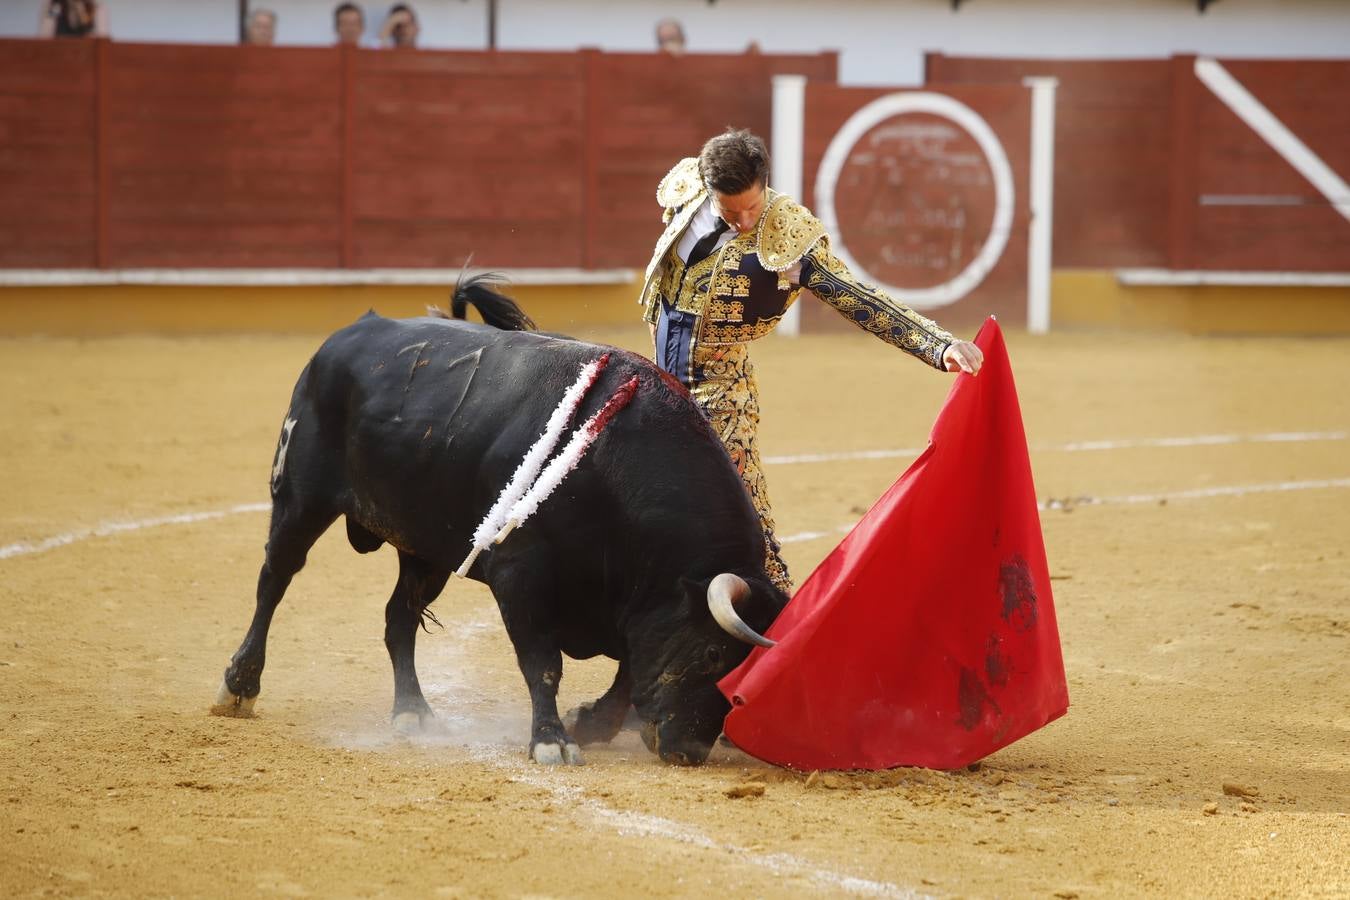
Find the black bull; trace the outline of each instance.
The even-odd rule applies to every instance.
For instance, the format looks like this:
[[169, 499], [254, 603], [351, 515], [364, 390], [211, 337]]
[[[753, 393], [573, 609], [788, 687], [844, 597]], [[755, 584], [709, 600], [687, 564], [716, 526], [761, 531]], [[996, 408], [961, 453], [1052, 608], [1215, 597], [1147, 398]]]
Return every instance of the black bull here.
[[[533, 326], [512, 302], [473, 280], [455, 291], [456, 315], [467, 300], [478, 307], [488, 325], [435, 317], [393, 321], [370, 314], [330, 337], [303, 371], [295, 388], [272, 469], [272, 514], [252, 625], [226, 671], [213, 713], [249, 716], [260, 687], [268, 629], [276, 607], [314, 542], [341, 515], [353, 548], [368, 553], [387, 542], [399, 552], [399, 577], [386, 607], [385, 641], [394, 669], [394, 724], [419, 728], [431, 714], [414, 671], [414, 645], [418, 623], [471, 549], [472, 535], [582, 366], [609, 351], [612, 358], [578, 410], [574, 424], [592, 414], [618, 387], [636, 375], [638, 387], [632, 402], [613, 419], [558, 490], [521, 526], [478, 558], [467, 575], [490, 586], [532, 699], [531, 757], [541, 762], [580, 762], [579, 743], [610, 740], [633, 705], [649, 746], [670, 763], [704, 761], [729, 709], [715, 682], [741, 662], [787, 600], [765, 577], [763, 533], [742, 482], [711, 427], [686, 392], [637, 354], [522, 330]], [[582, 660], [602, 654], [620, 661], [614, 684], [601, 700], [580, 709], [570, 737], [558, 714], [556, 699], [563, 654]]]

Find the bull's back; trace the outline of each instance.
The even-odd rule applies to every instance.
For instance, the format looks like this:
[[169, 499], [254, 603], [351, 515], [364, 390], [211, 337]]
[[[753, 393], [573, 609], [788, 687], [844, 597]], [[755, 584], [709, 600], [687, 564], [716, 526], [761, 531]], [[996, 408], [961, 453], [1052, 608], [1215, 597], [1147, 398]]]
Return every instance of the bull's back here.
[[369, 315], [333, 335], [318, 351], [299, 390], [317, 418], [319, 443], [339, 476], [333, 486], [339, 511], [393, 545], [427, 556], [462, 555], [481, 516], [543, 429], [547, 419], [584, 364], [610, 351], [615, 357], [577, 415], [578, 420], [600, 405], [618, 383], [636, 373], [645, 381], [661, 383], [649, 364], [625, 352], [569, 339], [524, 332], [509, 332], [462, 321], [427, 318], [395, 321]]

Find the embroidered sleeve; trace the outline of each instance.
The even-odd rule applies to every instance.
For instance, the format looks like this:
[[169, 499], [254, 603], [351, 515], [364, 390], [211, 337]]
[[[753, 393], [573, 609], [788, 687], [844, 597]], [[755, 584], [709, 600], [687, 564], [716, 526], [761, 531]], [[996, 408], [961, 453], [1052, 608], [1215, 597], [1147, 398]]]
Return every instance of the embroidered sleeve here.
[[945, 369], [942, 359], [943, 353], [956, 338], [932, 321], [918, 314], [904, 304], [891, 298], [878, 288], [858, 281], [844, 263], [831, 253], [827, 239], [817, 243], [802, 259], [801, 284], [860, 328], [873, 334], [882, 340], [906, 351], [937, 369]]

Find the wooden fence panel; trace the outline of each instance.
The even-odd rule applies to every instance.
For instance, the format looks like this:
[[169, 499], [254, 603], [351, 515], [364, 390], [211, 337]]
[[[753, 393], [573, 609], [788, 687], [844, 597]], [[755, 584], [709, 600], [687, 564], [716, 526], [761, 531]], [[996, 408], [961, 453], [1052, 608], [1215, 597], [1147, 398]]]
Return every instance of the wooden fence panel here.
[[[1315, 186], [1298, 172], [1216, 95], [1200, 86], [1196, 125], [1196, 205], [1193, 242], [1196, 265], [1205, 269], [1315, 271], [1350, 271], [1350, 223]], [[1346, 86], [1350, 84], [1350, 61], [1294, 61], [1222, 60], [1226, 70], [1343, 181], [1350, 181], [1350, 117], [1346, 113]]]
[[97, 260], [97, 201], [96, 168], [97, 122], [96, 47], [92, 42], [0, 40], [0, 267], [93, 267]]
[[[833, 194], [839, 233], [832, 236], [836, 249], [844, 248], [861, 267], [860, 278], [910, 291], [935, 290], [958, 279], [992, 240], [997, 193], [992, 164], [973, 135], [947, 114], [909, 111], [880, 120], [856, 140], [836, 179]], [[942, 306], [924, 310], [943, 324], [973, 325], [992, 313], [1015, 325], [1026, 322], [1030, 141], [1030, 91], [1018, 85], [959, 85], [942, 88], [941, 95], [974, 111], [987, 125], [1006, 157], [1011, 177], [1011, 217], [1005, 245], [987, 275], [974, 288]], [[835, 135], [855, 113], [879, 97], [921, 94], [917, 91], [813, 85], [807, 91], [803, 155], [805, 192], [817, 215], [824, 213], [824, 202], [816, 188], [822, 163]], [[803, 307], [803, 325], [810, 330], [852, 326], [822, 304], [809, 302]]]
[[1084, 267], [1167, 266], [1169, 259], [1167, 223], [1170, 205], [1169, 173], [1171, 141], [1169, 113], [1171, 76], [1168, 60], [1085, 61], [963, 58], [934, 54], [928, 58], [928, 79], [936, 88], [959, 83], [1018, 83], [1027, 76], [1047, 76], [1059, 78], [1056, 108], [1053, 259], [1055, 267]]
[[[935, 84], [1014, 81], [1033, 74], [1060, 78], [1057, 112], [1054, 259], [1056, 267], [1149, 266], [1207, 270], [1344, 271], [1350, 268], [1350, 224], [1326, 198], [1196, 76], [1194, 56], [1169, 60], [1104, 62], [1040, 60], [967, 59], [935, 55], [929, 58], [929, 77]], [[1230, 75], [1344, 181], [1350, 181], [1350, 130], [1345, 113], [1345, 85], [1350, 83], [1350, 60], [1220, 60]]]
[[158, 266], [336, 266], [340, 260], [340, 54], [330, 49], [113, 44], [109, 46], [108, 164], [110, 265], [117, 267]]
[[730, 126], [748, 128], [768, 140], [770, 135], [773, 74], [794, 72], [815, 80], [833, 80], [837, 61], [833, 54], [775, 57], [757, 54], [668, 56], [648, 54], [597, 54], [593, 59], [590, 138], [595, 154], [596, 191], [589, 264], [596, 267], [645, 266], [663, 227], [654, 192], [659, 181], [680, 158], [696, 155], [705, 140]]
[[583, 188], [582, 184], [583, 70], [578, 54], [408, 53], [358, 53], [354, 107], [353, 168], [354, 266], [459, 267], [471, 252], [476, 266], [579, 267], [582, 263]]
[[652, 197], [657, 180], [680, 157], [694, 153], [706, 138], [731, 123], [769, 134], [772, 73], [787, 71], [833, 79], [836, 56], [694, 55], [678, 60], [654, 54], [451, 52], [385, 52], [329, 48], [201, 46], [29, 40], [0, 42], [0, 134], [0, 174], [7, 188], [0, 200], [0, 265], [138, 267], [456, 267], [472, 252], [478, 265], [522, 267], [642, 266], [661, 225]]

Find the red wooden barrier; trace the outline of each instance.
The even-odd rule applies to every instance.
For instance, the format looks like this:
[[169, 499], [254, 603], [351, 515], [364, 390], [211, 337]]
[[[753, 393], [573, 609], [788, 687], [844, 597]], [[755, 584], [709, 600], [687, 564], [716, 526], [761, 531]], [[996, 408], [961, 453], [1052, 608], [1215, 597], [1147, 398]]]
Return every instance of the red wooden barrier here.
[[[1031, 74], [1060, 78], [1056, 123], [1054, 263], [1057, 267], [1167, 266], [1175, 269], [1329, 271], [1350, 270], [1350, 221], [1195, 75], [1195, 56], [1180, 56], [1171, 60], [1095, 61], [976, 59], [933, 55], [928, 58], [928, 79], [934, 84], [1016, 82]], [[1345, 85], [1350, 83], [1350, 60], [1219, 60], [1235, 80], [1343, 180], [1350, 181], [1350, 131], [1345, 128]]]
[[973, 59], [933, 54], [927, 60], [927, 79], [936, 88], [961, 83], [1020, 83], [1023, 77], [1038, 75], [1057, 77], [1053, 255], [1055, 267], [1167, 266], [1168, 262], [1170, 76], [1168, 61], [1094, 61]]
[[340, 265], [341, 127], [340, 52], [328, 49], [153, 45], [107, 43], [107, 110], [108, 264], [115, 267], [326, 267]]
[[[971, 324], [994, 314], [1016, 325], [1027, 321], [1027, 228], [1029, 217], [1030, 91], [1019, 85], [958, 85], [939, 92], [842, 87], [817, 83], [807, 88], [803, 154], [805, 190], [817, 214], [827, 216], [826, 200], [816, 188], [827, 148], [850, 117], [881, 97], [893, 98], [897, 108], [914, 99], [939, 96], [939, 112], [907, 111], [879, 118], [852, 145], [834, 181], [833, 200], [837, 222], [833, 243], [859, 266], [862, 279], [882, 284], [941, 322]], [[998, 196], [996, 164], [966, 125], [952, 117], [963, 107], [989, 130], [995, 156], [1004, 158], [1010, 178], [1004, 200], [1011, 204], [1005, 242], [993, 233]], [[804, 327], [816, 329], [842, 319], [819, 303], [803, 306]], [[992, 267], [969, 292], [959, 287], [985, 252], [994, 252]], [[904, 297], [903, 291], [949, 292], [942, 306], [927, 307], [928, 300]]]
[[[1195, 129], [1197, 205], [1192, 242], [1195, 262], [1201, 268], [1330, 271], [1350, 271], [1350, 224], [1320, 192], [1214, 94], [1198, 84]], [[1225, 69], [1343, 181], [1350, 181], [1350, 116], [1347, 112], [1347, 88], [1350, 84], [1350, 61], [1297, 61], [1220, 60]]]
[[93, 42], [65, 41], [0, 41], [0, 267], [82, 267], [95, 265], [97, 250], [96, 120], [97, 116], [96, 46]]
[[643, 266], [661, 226], [653, 191], [667, 169], [729, 123], [769, 132], [771, 74], [786, 70], [833, 81], [837, 56], [693, 55], [677, 59], [651, 54], [354, 51], [334, 48], [188, 46], [0, 39], [0, 267], [457, 267], [471, 251], [477, 265], [521, 267]]

